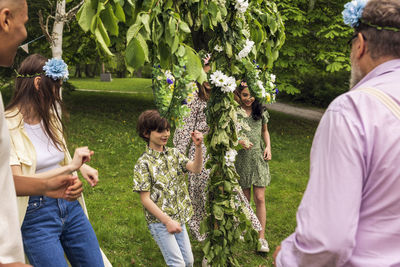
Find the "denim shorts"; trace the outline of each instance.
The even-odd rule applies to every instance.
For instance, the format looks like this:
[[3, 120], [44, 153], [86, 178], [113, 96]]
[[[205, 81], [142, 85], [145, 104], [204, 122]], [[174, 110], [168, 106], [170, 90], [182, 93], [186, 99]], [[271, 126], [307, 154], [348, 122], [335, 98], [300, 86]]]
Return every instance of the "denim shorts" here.
[[34, 196], [29, 198], [29, 202], [23, 224], [21, 228], [25, 252], [31, 264], [36, 267], [47, 267], [51, 266], [64, 267], [68, 266], [65, 259], [64, 252], [72, 266], [103, 267], [104, 265], [98, 242], [93, 229], [78, 201], [69, 202], [63, 199], [58, 199], [42, 196]]
[[153, 237], [157, 243], [163, 255], [165, 261], [168, 266], [179, 267], [189, 267], [193, 266], [194, 260], [193, 256], [190, 242], [186, 228], [184, 223], [181, 225], [182, 229], [182, 232], [173, 234], [169, 233], [165, 225], [161, 223], [153, 223], [148, 226]]

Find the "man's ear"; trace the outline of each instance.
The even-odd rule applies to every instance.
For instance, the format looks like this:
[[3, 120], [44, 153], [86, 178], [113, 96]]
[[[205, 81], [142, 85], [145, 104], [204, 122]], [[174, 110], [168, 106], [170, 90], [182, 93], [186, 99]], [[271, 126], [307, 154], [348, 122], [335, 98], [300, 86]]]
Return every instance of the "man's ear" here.
[[40, 87], [41, 77], [35, 77], [34, 80], [34, 85], [36, 90], [39, 90]]
[[12, 16], [11, 11], [9, 8], [3, 8], [0, 12], [0, 32], [9, 32], [11, 17]]
[[355, 55], [358, 59], [365, 55], [366, 51], [367, 53], [366, 41], [363, 34], [359, 32], [358, 35], [357, 40], [359, 40], [355, 43], [356, 47], [356, 55]]

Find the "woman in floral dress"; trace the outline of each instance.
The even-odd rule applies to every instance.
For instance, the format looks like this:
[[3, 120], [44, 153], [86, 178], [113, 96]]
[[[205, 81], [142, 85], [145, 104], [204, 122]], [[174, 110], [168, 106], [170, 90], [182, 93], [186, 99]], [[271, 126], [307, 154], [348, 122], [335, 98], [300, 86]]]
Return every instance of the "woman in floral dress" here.
[[[206, 117], [204, 110], [206, 107], [210, 92], [210, 88], [207, 82], [202, 85], [198, 85], [199, 90], [193, 95], [193, 100], [188, 103], [188, 107], [191, 109], [190, 115], [184, 119], [184, 127], [176, 129], [173, 140], [174, 146], [182, 153], [188, 156], [189, 159], [193, 160], [195, 148], [194, 144], [190, 142], [189, 133], [196, 129], [206, 135], [209, 129], [209, 128], [206, 122]], [[210, 171], [204, 167], [207, 160], [206, 153], [206, 148], [203, 142], [202, 146], [203, 152], [203, 168], [201, 173], [197, 175], [193, 174], [189, 174], [189, 194], [191, 199], [194, 212], [192, 217], [189, 221], [188, 224], [192, 234], [198, 241], [203, 241], [207, 235], [200, 233], [200, 225], [204, 218], [206, 213], [205, 206], [207, 199], [206, 184], [207, 186]], [[238, 194], [239, 202], [242, 204], [242, 208], [251, 222], [253, 227], [256, 231], [260, 231], [262, 229], [260, 223], [239, 186], [234, 189]]]

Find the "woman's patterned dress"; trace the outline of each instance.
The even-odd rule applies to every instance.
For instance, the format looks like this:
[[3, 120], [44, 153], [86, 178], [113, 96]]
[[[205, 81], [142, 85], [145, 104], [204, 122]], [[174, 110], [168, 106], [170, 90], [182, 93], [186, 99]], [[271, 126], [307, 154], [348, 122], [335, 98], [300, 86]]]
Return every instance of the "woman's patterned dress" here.
[[[174, 146], [182, 153], [188, 156], [189, 160], [194, 160], [195, 151], [195, 147], [191, 140], [190, 133], [196, 129], [204, 134], [208, 133], [209, 128], [206, 122], [206, 118], [204, 110], [206, 108], [207, 102], [201, 100], [196, 92], [192, 101], [188, 103], [188, 107], [191, 109], [189, 117], [184, 118], [184, 127], [176, 129], [173, 139]], [[189, 191], [194, 213], [188, 223], [191, 232], [197, 240], [202, 241], [205, 239], [206, 235], [200, 234], [200, 225], [206, 213], [205, 209], [205, 205], [207, 198], [206, 187], [208, 180], [210, 171], [203, 167], [202, 172], [196, 175], [196, 174], [189, 173]], [[240, 187], [238, 185], [234, 190], [236, 191], [244, 212], [252, 223], [253, 228], [257, 231], [262, 230], [261, 225], [255, 214], [251, 208], [249, 203]], [[204, 167], [207, 160], [206, 156], [206, 148], [203, 142], [202, 146], [203, 152], [203, 165]]]

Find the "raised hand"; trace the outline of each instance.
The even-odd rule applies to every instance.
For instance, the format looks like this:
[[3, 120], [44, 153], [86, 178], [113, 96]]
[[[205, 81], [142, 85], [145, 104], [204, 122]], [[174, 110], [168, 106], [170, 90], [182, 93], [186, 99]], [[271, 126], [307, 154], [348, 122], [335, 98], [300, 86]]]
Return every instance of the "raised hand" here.
[[69, 164], [72, 170], [74, 171], [78, 169], [86, 162], [90, 161], [91, 156], [95, 153], [89, 149], [86, 145], [85, 147], [80, 147], [75, 150], [74, 156], [70, 164]]
[[200, 146], [202, 144], [203, 140], [203, 134], [200, 132], [196, 130], [191, 133], [191, 137], [195, 146]]

